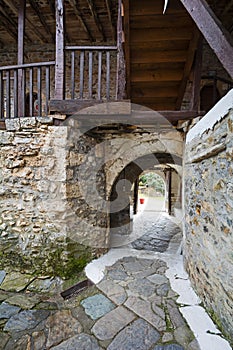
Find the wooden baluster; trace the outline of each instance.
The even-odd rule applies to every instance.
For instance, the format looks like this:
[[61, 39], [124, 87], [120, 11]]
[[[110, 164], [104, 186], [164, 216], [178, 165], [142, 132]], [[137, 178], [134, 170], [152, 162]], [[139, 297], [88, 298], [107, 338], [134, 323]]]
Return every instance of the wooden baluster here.
[[71, 54], [71, 99], [74, 99], [75, 97], [75, 51], [72, 51]]
[[110, 51], [107, 51], [106, 54], [106, 97], [108, 101], [110, 98]]
[[8, 69], [6, 72], [6, 118], [10, 118], [10, 109], [11, 111], [10, 105], [11, 100], [10, 102], [11, 95], [10, 97], [10, 72]]
[[33, 116], [34, 107], [33, 88], [33, 68], [30, 68], [29, 73], [29, 116]]
[[46, 98], [45, 111], [47, 117], [49, 110], [50, 91], [50, 68], [48, 65], [46, 68]]
[[25, 89], [26, 81], [25, 76], [26, 72], [25, 69], [22, 69], [20, 73], [21, 73], [21, 80], [22, 84], [21, 86], [22, 90], [21, 97], [22, 101], [21, 99], [22, 111], [22, 116], [25, 116], [25, 93], [26, 87]]
[[17, 117], [18, 115], [18, 72], [16, 68], [14, 71], [14, 86], [13, 91], [14, 107], [14, 117]]
[[88, 77], [89, 75], [88, 85], [89, 99], [92, 99], [92, 91], [93, 75], [93, 53], [91, 50], [89, 53], [89, 70]]
[[80, 99], [83, 99], [84, 83], [84, 51], [81, 51], [80, 54], [80, 96], [79, 94]]
[[4, 96], [3, 91], [4, 87], [3, 82], [3, 74], [1, 70], [0, 73], [0, 119], [4, 119], [4, 101], [3, 94]]
[[101, 95], [101, 91], [102, 75], [102, 51], [99, 51], [98, 54], [98, 100], [101, 100], [102, 96]]
[[37, 70], [37, 87], [38, 91], [37, 95], [38, 94], [37, 98], [38, 102], [38, 116], [42, 117], [42, 106], [41, 89], [41, 67], [38, 67]]

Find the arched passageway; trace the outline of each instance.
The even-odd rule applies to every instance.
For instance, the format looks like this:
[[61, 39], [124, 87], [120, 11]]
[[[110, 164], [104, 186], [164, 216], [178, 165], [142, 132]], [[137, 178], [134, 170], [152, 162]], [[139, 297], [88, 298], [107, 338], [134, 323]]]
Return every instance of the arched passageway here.
[[[165, 212], [173, 215], [175, 207], [181, 207], [181, 179], [178, 173], [173, 166], [181, 168], [181, 157], [167, 153], [153, 153], [137, 158], [128, 164], [118, 175], [113, 184], [110, 198], [111, 202], [110, 211], [110, 224], [111, 236], [116, 235], [131, 235], [135, 224], [134, 218], [138, 212], [138, 209], [142, 209], [142, 205], [138, 204], [139, 199], [138, 195], [139, 185], [139, 178], [144, 174], [149, 173], [160, 174], [162, 182], [164, 182], [164, 192], [165, 198], [164, 203], [164, 207], [160, 208], [156, 212]], [[145, 206], [154, 216], [156, 211], [153, 206], [153, 201], [147, 195]]]

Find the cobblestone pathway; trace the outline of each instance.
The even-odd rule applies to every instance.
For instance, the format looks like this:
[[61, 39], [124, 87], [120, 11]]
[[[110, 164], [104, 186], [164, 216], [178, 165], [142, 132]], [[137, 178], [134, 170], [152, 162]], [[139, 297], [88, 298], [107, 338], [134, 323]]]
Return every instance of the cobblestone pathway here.
[[[64, 287], [59, 279], [36, 279], [30, 275], [10, 274], [0, 271], [0, 349], [11, 350], [43, 350], [47, 349], [62, 350], [97, 350], [101, 349], [114, 350], [200, 350], [198, 342], [182, 314], [182, 307], [179, 295], [171, 286], [166, 258], [162, 257], [169, 249], [169, 242], [174, 235], [170, 235], [163, 239], [166, 243], [162, 249], [163, 253], [146, 252], [149, 258], [140, 257], [144, 242], [147, 248], [151, 251], [151, 234], [159, 241], [159, 231], [154, 231], [148, 228], [146, 234], [132, 244], [141, 251], [128, 247], [124, 253], [120, 248], [110, 251], [109, 255], [102, 258], [109, 262], [99, 276], [98, 266], [93, 262], [88, 270], [95, 274], [93, 279], [96, 285], [89, 287], [86, 291], [67, 300], [62, 299], [60, 292]], [[201, 347], [202, 350], [228, 350], [232, 349], [225, 340], [213, 334], [210, 343], [214, 346]], [[169, 223], [164, 221], [160, 224], [160, 228], [168, 227]], [[113, 263], [110, 262], [113, 255], [115, 256]], [[122, 257], [118, 259], [119, 251]], [[215, 328], [210, 332], [217, 332]]]

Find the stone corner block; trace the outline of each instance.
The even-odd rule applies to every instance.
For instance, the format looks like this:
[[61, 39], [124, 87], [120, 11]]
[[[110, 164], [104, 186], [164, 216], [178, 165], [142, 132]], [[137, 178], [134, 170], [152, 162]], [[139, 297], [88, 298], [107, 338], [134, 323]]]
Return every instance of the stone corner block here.
[[21, 126], [20, 124], [20, 120], [21, 119], [17, 118], [12, 119], [14, 118], [10, 119], [5, 119], [5, 122], [6, 130], [11, 131], [15, 131], [20, 130]]

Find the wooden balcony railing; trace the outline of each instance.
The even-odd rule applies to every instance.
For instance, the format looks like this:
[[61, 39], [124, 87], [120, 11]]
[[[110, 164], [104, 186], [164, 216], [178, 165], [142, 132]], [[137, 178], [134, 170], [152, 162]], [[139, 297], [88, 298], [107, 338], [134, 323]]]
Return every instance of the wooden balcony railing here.
[[33, 116], [35, 115], [40, 116], [48, 114], [48, 107], [51, 91], [51, 75], [54, 81], [54, 73], [55, 61], [45, 62], [0, 67], [0, 121], [8, 118], [29, 116]]
[[93, 99], [99, 101], [116, 99], [116, 90], [117, 58], [117, 46], [66, 46], [66, 77], [65, 81], [66, 91], [66, 99], [92, 100]]

